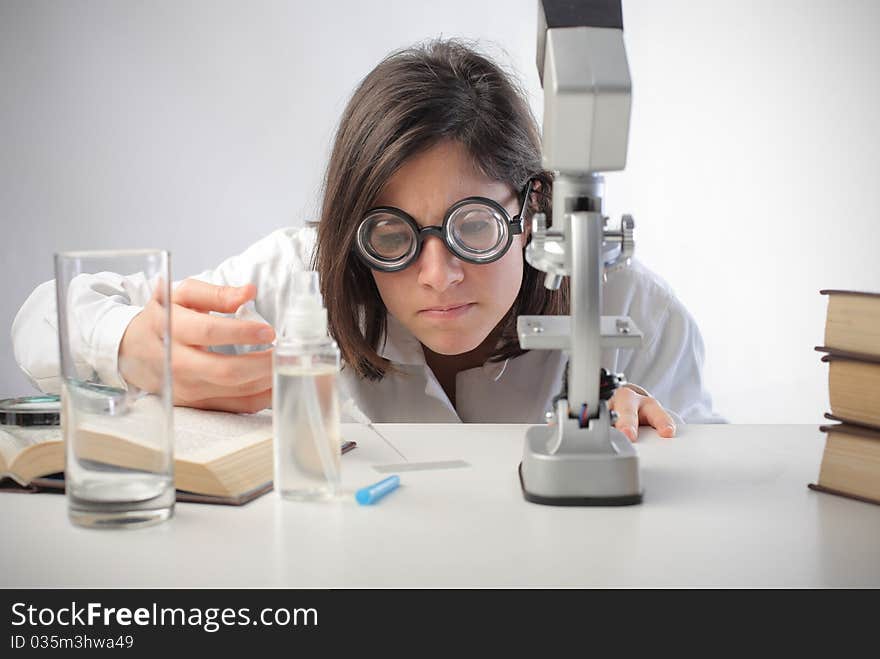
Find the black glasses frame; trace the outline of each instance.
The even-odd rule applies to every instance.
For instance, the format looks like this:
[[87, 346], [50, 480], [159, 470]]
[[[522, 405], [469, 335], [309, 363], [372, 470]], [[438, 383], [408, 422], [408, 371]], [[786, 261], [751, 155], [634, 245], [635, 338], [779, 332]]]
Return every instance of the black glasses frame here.
[[[512, 218], [504, 207], [493, 199], [477, 196], [468, 197], [456, 202], [446, 211], [442, 224], [420, 227], [413, 217], [401, 209], [389, 206], [380, 206], [369, 209], [358, 227], [353, 249], [362, 262], [372, 269], [384, 272], [396, 272], [404, 269], [417, 260], [420, 254], [424, 240], [431, 235], [438, 237], [455, 256], [466, 262], [477, 264], [486, 264], [496, 261], [505, 255], [509, 249], [515, 235], [523, 234], [524, 228], [524, 218], [534, 179], [530, 177], [519, 194], [519, 212]], [[448, 222], [457, 209], [473, 203], [486, 205], [499, 213], [508, 228], [506, 245], [490, 258], [481, 259], [458, 250], [449, 235]], [[406, 222], [411, 228], [415, 237], [415, 247], [403, 262], [394, 265], [383, 265], [378, 257], [372, 257], [367, 246], [365, 231], [367, 221], [371, 215], [380, 212], [390, 214]]]

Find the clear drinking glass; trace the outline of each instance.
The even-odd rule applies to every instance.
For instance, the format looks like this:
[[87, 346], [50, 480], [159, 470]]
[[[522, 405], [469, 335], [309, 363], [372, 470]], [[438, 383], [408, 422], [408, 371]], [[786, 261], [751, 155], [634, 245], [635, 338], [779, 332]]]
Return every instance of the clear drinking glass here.
[[[172, 517], [175, 503], [170, 348], [170, 264], [167, 250], [127, 250], [123, 251], [70, 252], [55, 254], [57, 306], [62, 382], [62, 428], [66, 449], [65, 484], [69, 519], [79, 526], [113, 528], [152, 525]], [[107, 344], [102, 333], [117, 323], [126, 323], [134, 310], [125, 301], [140, 302], [157, 317], [155, 341], [141, 363], [127, 363], [128, 372], [140, 372], [149, 391], [126, 384], [118, 372], [109, 372], [106, 363]], [[129, 300], [113, 299], [121, 287]]]

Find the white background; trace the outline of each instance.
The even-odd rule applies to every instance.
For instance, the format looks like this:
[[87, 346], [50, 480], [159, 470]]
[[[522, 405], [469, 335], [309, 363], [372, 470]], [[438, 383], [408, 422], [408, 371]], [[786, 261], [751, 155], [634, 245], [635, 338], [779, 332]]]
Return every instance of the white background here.
[[[541, 96], [535, 65], [536, 0], [447, 0], [435, 2], [102, 1], [0, 0], [0, 282], [0, 396], [21, 395], [32, 389], [14, 364], [8, 331], [18, 307], [37, 284], [52, 277], [52, 254], [60, 249], [162, 246], [171, 250], [175, 279], [209, 268], [278, 227], [314, 218], [329, 145], [339, 116], [356, 84], [389, 51], [435, 36], [478, 38], [486, 51], [520, 74], [540, 120]], [[822, 343], [826, 299], [817, 292], [827, 287], [880, 291], [880, 233], [876, 198], [880, 180], [880, 3], [868, 1], [624, 0], [624, 25], [634, 96], [627, 170], [608, 175], [606, 210], [615, 221], [625, 211], [636, 216], [638, 257], [668, 281], [699, 322], [707, 348], [706, 375], [718, 412], [742, 423], [814, 423], [827, 408], [827, 374], [812, 346]]]

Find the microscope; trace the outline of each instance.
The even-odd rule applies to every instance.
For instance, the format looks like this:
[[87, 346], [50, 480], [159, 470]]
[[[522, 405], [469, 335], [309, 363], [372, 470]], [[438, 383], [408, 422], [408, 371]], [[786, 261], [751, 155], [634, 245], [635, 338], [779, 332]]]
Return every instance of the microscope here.
[[638, 456], [629, 439], [613, 426], [617, 415], [608, 409], [607, 401], [616, 386], [623, 383], [623, 375], [605, 373], [600, 366], [601, 347], [634, 348], [641, 343], [642, 334], [629, 317], [602, 316], [602, 285], [606, 269], [627, 263], [634, 250], [632, 217], [624, 215], [619, 230], [607, 230], [603, 209], [604, 180], [600, 173], [625, 168], [631, 104], [631, 83], [623, 38], [621, 0], [539, 0], [537, 66], [544, 93], [543, 140], [543, 168], [554, 172], [551, 224], [542, 212], [532, 219], [532, 238], [525, 255], [529, 264], [546, 273], [545, 287], [556, 290], [566, 275], [570, 278], [570, 316], [518, 316], [517, 325], [518, 338], [523, 349], [559, 349], [569, 355], [567, 373], [546, 425], [533, 427], [527, 433], [519, 474], [525, 499], [538, 504], [611, 506], [636, 504], [642, 501]]

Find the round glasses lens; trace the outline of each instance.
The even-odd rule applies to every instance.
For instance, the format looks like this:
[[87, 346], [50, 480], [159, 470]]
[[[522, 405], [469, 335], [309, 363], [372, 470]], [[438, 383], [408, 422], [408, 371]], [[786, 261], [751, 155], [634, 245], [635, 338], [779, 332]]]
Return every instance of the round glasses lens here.
[[378, 213], [369, 216], [365, 222], [364, 231], [364, 244], [372, 257], [389, 262], [397, 261], [407, 256], [415, 246], [415, 237], [411, 226], [401, 218], [387, 213]]
[[457, 209], [449, 221], [448, 229], [453, 242], [460, 246], [463, 251], [485, 258], [491, 257], [506, 246], [507, 240], [507, 223], [498, 211], [488, 206], [474, 203], [465, 205]]

